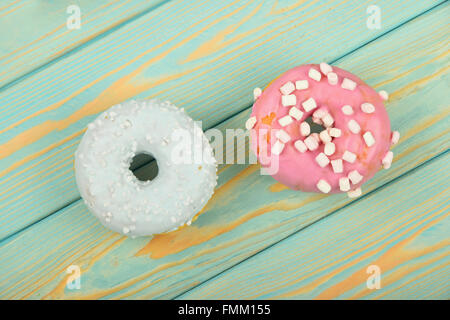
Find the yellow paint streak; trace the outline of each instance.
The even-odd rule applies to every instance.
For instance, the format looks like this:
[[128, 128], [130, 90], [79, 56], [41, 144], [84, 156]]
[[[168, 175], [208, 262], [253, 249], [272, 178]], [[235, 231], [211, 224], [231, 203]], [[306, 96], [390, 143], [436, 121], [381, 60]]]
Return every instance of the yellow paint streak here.
[[[241, 21], [232, 24], [216, 34], [214, 37], [209, 40], [202, 43], [197, 49], [190, 53], [188, 57], [182, 63], [186, 63], [209, 56], [215, 53], [223, 50], [234, 43], [240, 41], [246, 37], [259, 31], [265, 27], [264, 25], [258, 27], [248, 32], [237, 35], [227, 41], [225, 38], [235, 32], [238, 28], [251, 19], [260, 9], [264, 2], [261, 2], [249, 15], [244, 17]], [[233, 14], [245, 8], [248, 4], [237, 9]]]
[[278, 182], [273, 184], [269, 187], [270, 192], [280, 192], [286, 190], [290, 190], [290, 188], [285, 185], [281, 183]]

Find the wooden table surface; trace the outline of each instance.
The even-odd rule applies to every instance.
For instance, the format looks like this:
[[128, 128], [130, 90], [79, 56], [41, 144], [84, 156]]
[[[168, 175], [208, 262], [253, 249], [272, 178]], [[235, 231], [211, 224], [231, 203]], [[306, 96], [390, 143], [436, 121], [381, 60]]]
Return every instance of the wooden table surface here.
[[[450, 299], [449, 147], [450, 143], [449, 2], [436, 0], [318, 1], [272, 0], [256, 1], [183, 0], [74, 1], [3, 0], [0, 6], [0, 299], [341, 299]], [[106, 229], [90, 214], [80, 198], [74, 179], [73, 156], [87, 124], [110, 106], [128, 99], [157, 97], [168, 100], [183, 108], [196, 120], [202, 120], [204, 129], [242, 128], [249, 115], [254, 87], [264, 87], [275, 77], [297, 64], [326, 61], [355, 73], [378, 90], [385, 89], [391, 94], [387, 106], [392, 128], [401, 131], [400, 143], [393, 148], [395, 158], [391, 169], [381, 171], [363, 187], [363, 197], [351, 200], [345, 195], [322, 195], [289, 190], [268, 176], [260, 176], [258, 165], [220, 165], [218, 188], [206, 208], [191, 226], [159, 236], [129, 239]], [[367, 285], [367, 268], [372, 265], [379, 266], [381, 288], [371, 290]], [[66, 8], [74, 3], [81, 11], [80, 29], [70, 29], [66, 23], [73, 13]], [[380, 10], [381, 28], [369, 28], [366, 23], [373, 14], [366, 9], [375, 3]], [[67, 286], [73, 265], [80, 268], [80, 288]]]

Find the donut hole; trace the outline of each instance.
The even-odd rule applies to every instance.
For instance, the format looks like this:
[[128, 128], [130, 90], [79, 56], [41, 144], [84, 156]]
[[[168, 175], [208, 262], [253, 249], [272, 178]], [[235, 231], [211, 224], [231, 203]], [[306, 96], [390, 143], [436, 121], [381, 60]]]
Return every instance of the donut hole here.
[[311, 129], [310, 133], [319, 133], [326, 129], [325, 127], [321, 125], [314, 122], [313, 121], [312, 115], [305, 120], [310, 126], [310, 130]]
[[137, 153], [132, 159], [130, 164], [129, 169], [139, 181], [150, 181], [156, 178], [158, 174], [159, 170], [158, 164], [156, 159], [150, 154], [141, 152], [143, 153]]

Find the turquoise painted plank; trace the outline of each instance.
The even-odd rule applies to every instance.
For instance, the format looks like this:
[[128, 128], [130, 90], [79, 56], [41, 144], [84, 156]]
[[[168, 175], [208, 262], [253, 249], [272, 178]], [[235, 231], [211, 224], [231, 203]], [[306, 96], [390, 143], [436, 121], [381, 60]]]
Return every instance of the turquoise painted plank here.
[[[234, 165], [221, 168], [218, 189], [202, 215], [189, 227], [150, 239], [126, 239], [103, 228], [87, 211], [84, 205], [79, 201], [2, 242], [0, 246], [0, 268], [5, 271], [0, 277], [1, 298], [123, 298], [173, 298], [254, 254], [347, 205], [351, 202], [345, 195], [326, 196], [285, 190], [270, 177], [259, 175], [257, 166]], [[440, 26], [448, 11], [441, 7], [415, 20], [337, 62], [340, 67], [348, 67], [367, 78], [375, 77], [390, 88], [392, 101], [387, 105], [393, 126], [400, 129], [404, 137], [394, 150], [396, 157], [392, 168], [378, 173], [364, 188], [365, 193], [375, 190], [433, 157], [447, 150], [449, 145], [448, 116], [448, 101], [438, 94], [444, 90], [449, 74], [441, 69], [448, 60], [448, 54], [442, 44], [446, 42], [445, 32]], [[70, 290], [65, 287], [67, 278], [66, 269], [73, 264], [79, 265], [82, 272], [82, 290]], [[242, 127], [248, 115], [248, 110], [219, 125], [220, 130]], [[391, 73], [393, 57], [400, 67], [395, 73]], [[376, 61], [377, 68], [372, 68], [365, 61]], [[433, 108], [423, 109], [432, 100]], [[417, 115], [405, 119], [408, 112]], [[412, 32], [416, 38], [408, 37]]]
[[[19, 1], [1, 1], [0, 6], [0, 61], [0, 87], [1, 87], [42, 66], [101, 35], [152, 9], [165, 0], [145, 0], [107, 1], [73, 0], [44, 1], [32, 0], [21, 0]], [[66, 20], [70, 20], [69, 24], [72, 28], [72, 18], [76, 12], [67, 7], [77, 5], [80, 11], [80, 29], [68, 29]]]
[[[170, 100], [184, 108], [197, 120], [203, 120], [204, 127], [208, 128], [251, 105], [251, 91], [254, 86], [263, 86], [280, 73], [296, 64], [324, 60], [330, 61], [339, 57], [438, 3], [438, 1], [380, 1], [379, 5], [383, 8], [382, 30], [370, 30], [366, 28], [366, 9], [370, 1], [271, 2], [233, 1], [184, 2], [171, 1], [71, 55], [46, 68], [0, 93], [0, 202], [0, 237], [6, 237], [79, 198], [74, 182], [71, 156], [87, 123], [97, 114], [113, 104], [132, 97], [146, 98], [156, 96]], [[360, 73], [352, 65], [350, 70]], [[324, 32], [325, 28], [334, 32]]]
[[[178, 297], [180, 299], [363, 299], [420, 299], [427, 298], [446, 299], [450, 298], [450, 197], [450, 154], [446, 153], [388, 185], [378, 192], [374, 192], [258, 254]], [[369, 289], [366, 284], [369, 275], [366, 270], [372, 264], [380, 269], [380, 288]]]

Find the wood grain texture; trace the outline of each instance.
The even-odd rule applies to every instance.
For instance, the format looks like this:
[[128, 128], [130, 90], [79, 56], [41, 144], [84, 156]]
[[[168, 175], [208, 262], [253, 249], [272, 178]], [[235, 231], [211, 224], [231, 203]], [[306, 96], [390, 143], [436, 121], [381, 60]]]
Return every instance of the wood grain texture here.
[[[1, 298], [172, 298], [299, 230], [338, 210], [352, 202], [344, 195], [326, 195], [301, 193], [285, 189], [269, 177], [260, 177], [257, 166], [234, 165], [221, 167], [219, 186], [204, 212], [190, 227], [149, 239], [126, 239], [101, 227], [79, 201], [2, 242], [0, 246], [0, 269], [4, 271], [0, 276]], [[448, 70], [441, 67], [448, 65], [448, 56], [446, 31], [441, 28], [448, 14], [448, 8], [441, 6], [338, 61], [337, 65], [355, 72], [378, 88], [381, 84], [391, 92], [392, 101], [387, 104], [393, 127], [400, 129], [403, 135], [400, 143], [394, 150], [396, 157], [392, 169], [377, 174], [364, 188], [365, 192], [377, 189], [425, 161], [446, 151], [449, 146], [448, 114], [449, 98], [438, 94], [445, 91], [449, 78]], [[82, 289], [70, 291], [65, 287], [67, 277], [66, 270], [73, 263], [82, 268]], [[219, 129], [242, 127], [249, 111], [248, 110], [219, 125]]]
[[133, 97], [144, 98], [157, 96], [171, 101], [187, 110], [194, 119], [203, 121], [204, 127], [208, 128], [246, 108], [251, 104], [251, 92], [254, 86], [263, 86], [280, 73], [297, 64], [322, 60], [331, 61], [360, 46], [408, 19], [439, 3], [438, 1], [380, 1], [379, 5], [383, 8], [383, 27], [380, 31], [366, 29], [366, 8], [371, 1], [188, 1], [170, 1], [147, 14], [9, 88], [0, 93], [0, 206], [0, 239], [5, 237], [43, 218], [79, 197], [73, 178], [73, 153], [87, 123], [99, 113], [114, 104]]
[[[258, 254], [209, 281], [180, 296], [180, 299], [365, 299], [450, 299], [450, 188], [448, 184], [450, 177], [450, 154], [446, 153], [388, 185], [378, 192], [374, 192]], [[369, 276], [366, 270], [371, 265], [377, 265], [381, 271], [381, 289], [368, 289], [366, 283]]]
[[[21, 0], [19, 1], [2, 1], [0, 5], [0, 56], [0, 87], [62, 56], [75, 48], [82, 46], [96, 37], [105, 33], [148, 11], [165, 0], [127, 0], [123, 1], [111, 0], [107, 1], [75, 0], [44, 1], [30, 0]], [[70, 15], [66, 10], [69, 5], [77, 5], [81, 11], [81, 29], [68, 30], [66, 23], [67, 19]]]

